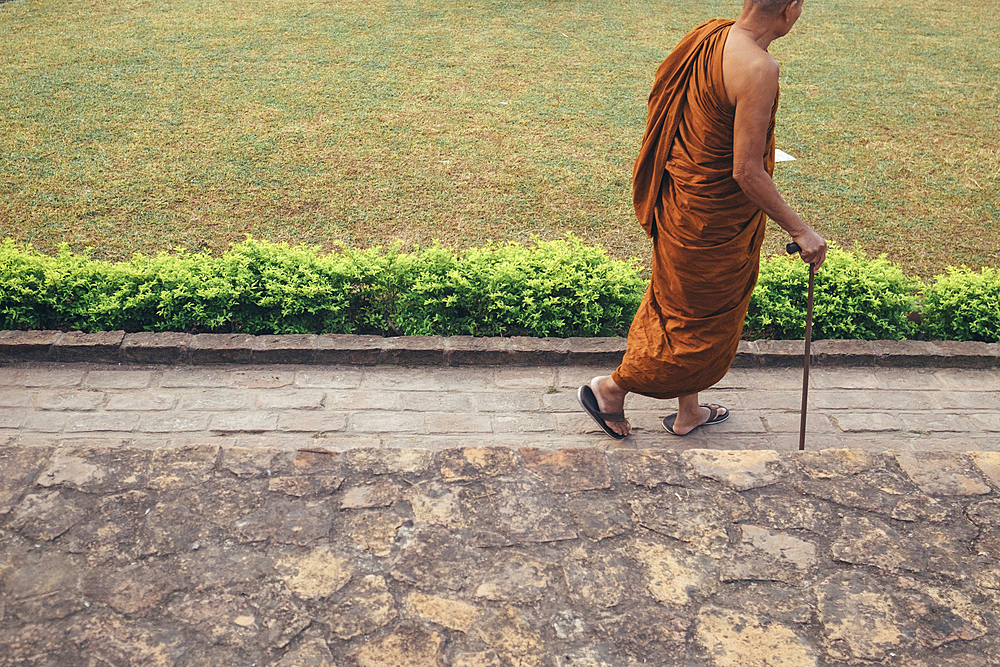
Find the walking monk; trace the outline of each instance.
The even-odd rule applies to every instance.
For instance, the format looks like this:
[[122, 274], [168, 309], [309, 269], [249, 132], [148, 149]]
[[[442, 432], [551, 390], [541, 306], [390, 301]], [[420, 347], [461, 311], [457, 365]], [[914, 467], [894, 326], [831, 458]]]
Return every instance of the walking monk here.
[[698, 393], [724, 378], [735, 356], [752, 291], [756, 283], [767, 216], [777, 222], [801, 248], [801, 259], [820, 267], [826, 256], [826, 242], [785, 203], [773, 183], [775, 114], [778, 101], [778, 65], [767, 50], [772, 41], [787, 34], [801, 14], [804, 0], [745, 0], [737, 21], [715, 19], [693, 29], [658, 68], [649, 101], [646, 131], [634, 171], [634, 205], [639, 222], [653, 241], [652, 280], [630, 329], [624, 361], [612, 375], [595, 378], [577, 392], [582, 406], [611, 438], [624, 438], [631, 428], [624, 415], [624, 398], [631, 392], [661, 399], [678, 398], [678, 412], [663, 419], [663, 427], [671, 434], [683, 436], [699, 426], [718, 423], [730, 417], [726, 407], [698, 402]]

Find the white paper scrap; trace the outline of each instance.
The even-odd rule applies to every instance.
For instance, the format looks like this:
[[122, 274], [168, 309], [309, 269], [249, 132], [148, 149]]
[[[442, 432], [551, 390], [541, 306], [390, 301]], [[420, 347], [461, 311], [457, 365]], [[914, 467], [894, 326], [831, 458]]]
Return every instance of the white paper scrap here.
[[797, 160], [793, 156], [779, 149], [775, 149], [775, 162], [779, 162], [792, 161]]

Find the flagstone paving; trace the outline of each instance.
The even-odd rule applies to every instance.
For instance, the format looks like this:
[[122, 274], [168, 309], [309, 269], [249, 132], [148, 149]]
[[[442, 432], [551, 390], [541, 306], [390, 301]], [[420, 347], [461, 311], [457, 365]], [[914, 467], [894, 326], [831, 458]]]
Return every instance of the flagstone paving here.
[[[576, 388], [608, 368], [592, 366], [441, 367], [288, 365], [153, 366], [36, 362], [0, 365], [0, 438], [23, 444], [47, 444], [78, 441], [148, 447], [212, 444], [223, 446], [266, 446], [293, 449], [315, 445], [338, 451], [361, 447], [416, 447], [436, 449], [466, 446], [763, 449], [786, 451], [798, 448], [802, 373], [798, 368], [736, 368], [701, 398], [730, 407], [730, 420], [679, 439], [664, 432], [659, 421], [676, 409], [676, 402], [630, 396], [626, 408], [635, 433], [620, 443], [604, 437], [577, 403]], [[811, 449], [838, 448], [957, 451], [1000, 450], [1000, 376], [996, 369], [847, 367], [813, 368], [807, 415], [807, 444]]]
[[890, 665], [904, 667], [983, 667], [1000, 663], [1000, 453], [825, 451], [821, 452], [621, 450], [520, 448], [297, 450], [209, 445], [152, 449], [82, 445], [74, 447], [6, 446], [0, 455], [0, 665], [148, 665], [465, 667], [658, 665], [668, 667]]

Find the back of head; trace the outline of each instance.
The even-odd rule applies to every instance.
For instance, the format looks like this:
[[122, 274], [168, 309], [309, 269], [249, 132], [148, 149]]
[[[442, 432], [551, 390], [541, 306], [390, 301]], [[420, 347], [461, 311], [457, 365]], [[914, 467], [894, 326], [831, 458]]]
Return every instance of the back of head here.
[[784, 10], [789, 5], [803, 0], [744, 0], [744, 9], [748, 9], [752, 8], [767, 14], [777, 14]]

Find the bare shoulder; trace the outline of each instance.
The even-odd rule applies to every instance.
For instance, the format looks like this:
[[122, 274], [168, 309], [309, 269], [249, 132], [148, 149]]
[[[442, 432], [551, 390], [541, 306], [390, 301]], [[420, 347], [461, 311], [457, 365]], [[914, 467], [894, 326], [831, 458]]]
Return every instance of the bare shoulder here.
[[777, 61], [767, 51], [756, 44], [753, 39], [736, 30], [732, 30], [725, 44], [723, 55], [723, 76], [729, 101], [735, 105], [738, 99], [745, 97], [749, 94], [771, 96], [776, 92], [778, 82], [779, 68]]

